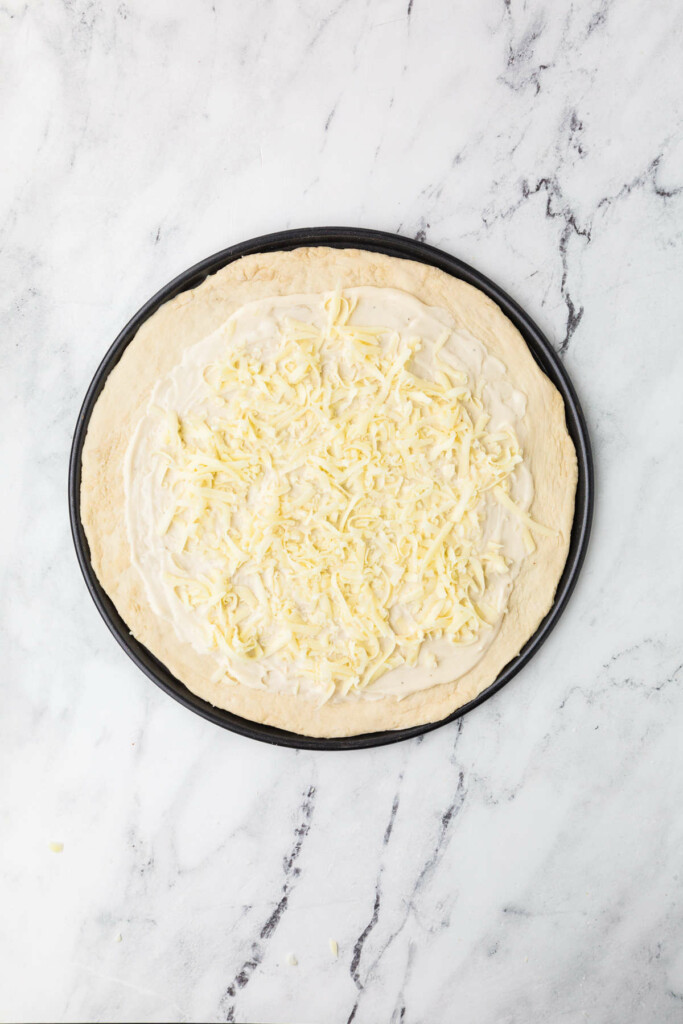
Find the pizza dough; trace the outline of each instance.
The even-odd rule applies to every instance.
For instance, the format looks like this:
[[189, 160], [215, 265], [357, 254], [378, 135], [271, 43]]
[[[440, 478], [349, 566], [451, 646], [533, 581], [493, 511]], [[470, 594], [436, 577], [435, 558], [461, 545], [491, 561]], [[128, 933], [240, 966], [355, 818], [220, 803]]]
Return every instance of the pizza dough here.
[[[91, 417], [82, 457], [81, 514], [96, 574], [134, 635], [190, 689], [213, 704], [245, 717], [309, 736], [341, 736], [405, 727], [440, 720], [481, 692], [524, 645], [550, 607], [566, 559], [572, 523], [577, 472], [575, 453], [566, 429], [562, 398], [535, 363], [521, 336], [493, 302], [476, 289], [431, 267], [370, 252], [316, 247], [242, 258], [206, 280], [199, 288], [184, 293], [162, 307], [141, 328], [110, 375]], [[413, 552], [412, 566], [394, 566], [389, 573], [379, 558], [371, 584], [347, 572], [340, 595], [335, 570], [335, 549], [316, 539], [315, 525], [305, 536], [307, 558], [318, 557], [333, 582], [326, 586], [333, 601], [314, 586], [310, 606], [280, 601], [274, 625], [258, 634], [236, 626], [227, 613], [218, 620], [212, 610], [210, 637], [193, 631], [198, 612], [190, 609], [186, 579], [179, 591], [186, 611], [178, 615], [168, 614], [176, 593], [171, 589], [166, 604], [161, 579], [174, 578], [163, 561], [170, 545], [183, 546], [174, 539], [182, 526], [186, 552], [194, 551], [196, 561], [180, 565], [185, 574], [193, 564], [204, 582], [218, 563], [206, 560], [209, 548], [195, 536], [215, 537], [214, 504], [198, 505], [205, 511], [187, 546], [187, 502], [163, 544], [154, 540], [169, 524], [157, 528], [159, 516], [152, 495], [165, 502], [169, 483], [151, 488], [152, 475], [143, 473], [171, 435], [159, 433], [155, 424], [166, 394], [167, 414], [178, 406], [183, 382], [194, 378], [192, 415], [201, 407], [212, 424], [220, 423], [220, 410], [215, 405], [217, 391], [195, 386], [220, 355], [241, 352], [250, 359], [249, 338], [253, 333], [252, 351], [260, 369], [271, 356], [280, 331], [294, 316], [320, 339], [326, 332], [322, 320], [331, 300], [346, 306], [345, 318], [332, 333], [362, 353], [351, 368], [340, 363], [341, 383], [360, 381], [345, 391], [349, 422], [359, 413], [352, 404], [354, 386], [361, 397], [389, 393], [360, 380], [362, 369], [385, 357], [383, 366], [394, 365], [402, 352], [401, 382], [391, 394], [391, 400], [405, 403], [391, 410], [389, 397], [383, 424], [385, 442], [376, 444], [375, 460], [386, 447], [386, 423], [391, 426], [394, 446], [405, 441], [401, 434], [401, 407], [408, 410], [423, 439], [428, 419], [420, 419], [422, 407], [432, 401], [427, 392], [415, 390], [414, 379], [421, 379], [428, 393], [439, 367], [432, 357], [438, 346], [455, 367], [464, 368], [468, 391], [462, 402], [478, 401], [490, 419], [486, 438], [502, 443], [508, 457], [512, 450], [499, 431], [509, 429], [524, 458], [518, 466], [508, 458], [509, 476], [498, 488], [487, 485], [485, 522], [495, 513], [502, 525], [495, 536], [485, 536], [474, 550], [475, 571], [489, 540], [500, 541], [509, 569], [491, 562], [490, 587], [473, 602], [444, 589], [444, 559], [437, 560], [442, 576], [434, 576], [434, 553], [440, 545], [438, 535], [432, 547], [427, 543], [434, 527], [426, 511], [444, 513], [444, 537], [450, 528], [447, 519], [451, 513], [441, 499], [450, 492], [438, 473], [452, 473], [440, 454], [434, 461], [431, 499], [424, 499], [424, 489], [418, 494], [421, 519], [412, 501], [413, 526], [401, 529], [402, 550]], [[395, 582], [396, 607], [405, 610], [405, 594], [419, 594], [429, 572], [428, 591], [441, 599], [430, 619], [429, 610], [411, 606], [406, 613], [410, 625], [387, 630], [388, 612], [380, 607], [376, 628], [366, 624], [380, 579]], [[336, 418], [331, 415], [323, 422], [327, 446], [320, 447], [321, 430], [312, 433], [307, 458], [301, 459], [305, 480], [292, 475], [286, 489], [296, 496], [303, 486], [312, 494], [310, 480], [326, 480], [321, 471], [334, 472], [334, 466], [320, 466], [320, 452], [344, 450]], [[430, 620], [444, 623], [461, 606], [470, 614], [470, 625], [465, 624], [461, 633], [450, 631], [455, 642], [429, 631]], [[251, 504], [235, 510], [242, 533], [260, 514], [264, 496], [251, 490]], [[286, 575], [292, 564], [287, 557], [286, 573], [272, 552], [282, 549], [270, 546], [270, 582], [275, 576], [296, 594], [296, 576]], [[276, 524], [274, 536], [303, 539], [302, 531], [292, 529], [291, 510], [302, 503], [290, 500], [288, 525]], [[357, 483], [353, 503], [363, 502], [381, 516], [369, 497], [377, 481], [366, 475], [367, 495]], [[257, 640], [276, 637], [284, 629], [279, 662], [274, 642], [272, 659]], [[358, 602], [350, 608], [345, 631], [336, 620], [345, 594]], [[239, 656], [246, 667], [242, 673], [229, 644], [246, 643], [244, 635], [253, 637]], [[251, 471], [257, 481], [266, 478], [253, 445]], [[417, 335], [425, 335], [416, 352], [407, 363], [404, 350]], [[268, 611], [267, 595], [260, 583], [262, 600], [254, 615], [259, 622]], [[310, 391], [310, 378], [301, 374], [320, 373], [321, 366], [295, 369]], [[209, 607], [205, 587], [197, 601], [203, 616]], [[183, 481], [188, 479], [188, 465], [196, 470], [197, 458], [193, 449], [193, 461], [182, 464]], [[374, 533], [389, 544], [396, 536], [384, 528]], [[221, 657], [214, 638], [231, 637]], [[290, 391], [289, 384], [273, 377], [266, 384]], [[232, 405], [223, 403], [234, 419], [235, 377], [232, 381]], [[367, 545], [373, 538], [356, 533], [355, 543]], [[394, 316], [393, 334], [380, 327]], [[248, 624], [246, 609], [232, 618]], [[299, 634], [308, 634], [325, 640], [301, 641]], [[319, 611], [326, 606], [334, 613], [325, 620]], [[367, 516], [358, 520], [360, 526], [373, 527]], [[201, 494], [206, 493], [205, 476], [199, 480]], [[403, 646], [397, 643], [395, 633], [407, 638]], [[423, 531], [422, 542], [408, 543]], [[406, 473], [405, 490], [409, 492], [410, 472]], [[141, 510], [151, 501], [146, 520]], [[367, 328], [366, 335], [359, 342], [358, 331]], [[437, 618], [441, 607], [451, 615]], [[324, 358], [330, 361], [332, 349], [325, 349]], [[476, 427], [486, 431], [486, 417]], [[258, 551], [264, 551], [261, 528]], [[243, 585], [239, 590], [254, 603]], [[445, 331], [445, 339], [437, 340], [439, 330]], [[266, 418], [264, 429], [274, 436]], [[167, 460], [175, 449], [161, 453]], [[375, 405], [375, 417], [385, 411]], [[316, 651], [330, 651], [327, 659]], [[481, 433], [483, 451], [488, 442]], [[391, 493], [400, 492], [400, 480]], [[136, 451], [135, 472], [130, 472]], [[503, 460], [497, 455], [490, 466]], [[247, 373], [245, 386], [253, 383]], [[147, 479], [147, 492], [140, 484]]]

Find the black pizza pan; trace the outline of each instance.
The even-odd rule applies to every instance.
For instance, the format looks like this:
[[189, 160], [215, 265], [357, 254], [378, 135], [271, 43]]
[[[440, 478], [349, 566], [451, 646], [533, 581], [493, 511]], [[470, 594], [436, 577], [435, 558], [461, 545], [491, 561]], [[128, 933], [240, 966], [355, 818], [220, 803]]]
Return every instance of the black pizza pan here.
[[[584, 560], [590, 532], [594, 498], [594, 483], [591, 448], [585, 420], [574, 388], [565, 369], [549, 342], [526, 312], [498, 286], [475, 269], [443, 251], [416, 240], [380, 231], [354, 228], [333, 227], [294, 229], [262, 236], [229, 247], [209, 257], [179, 275], [153, 296], [124, 327], [98, 367], [80, 410], [72, 444], [69, 471], [69, 502], [72, 533], [80, 567], [91, 595], [110, 631], [136, 665], [157, 685], [184, 706], [212, 722], [245, 737], [281, 746], [321, 750], [349, 750], [383, 745], [415, 737], [449, 723], [486, 701], [511, 680], [529, 661], [547, 639], [565, 609]], [[139, 642], [135, 639], [96, 577], [80, 515], [81, 462], [84, 443], [92, 411], [109, 375], [143, 323], [165, 303], [184, 291], [195, 288], [208, 276], [244, 255], [294, 249], [303, 246], [320, 246], [363, 249], [423, 263], [435, 267], [480, 289], [496, 303], [521, 333], [538, 365], [556, 386], [564, 399], [567, 427], [578, 457], [578, 481], [574, 518], [568, 556], [551, 609], [521, 651], [483, 692], [441, 721], [394, 731], [385, 731], [340, 738], [312, 738], [248, 720], [214, 706], [194, 694]]]

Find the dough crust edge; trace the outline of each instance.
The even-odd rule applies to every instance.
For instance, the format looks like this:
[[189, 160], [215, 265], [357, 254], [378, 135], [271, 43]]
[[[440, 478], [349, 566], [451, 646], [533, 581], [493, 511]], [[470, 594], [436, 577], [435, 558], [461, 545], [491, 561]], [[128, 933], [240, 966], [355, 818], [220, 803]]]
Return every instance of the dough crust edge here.
[[[315, 246], [243, 257], [162, 306], [139, 330], [108, 378], [93, 411], [82, 453], [81, 514], [95, 573], [134, 636], [190, 690], [213, 705], [242, 717], [306, 736], [342, 737], [377, 731], [401, 729], [442, 720], [486, 689], [529, 639], [551, 607], [569, 549], [578, 471], [575, 449], [567, 431], [562, 397], [534, 360], [522, 336], [494, 302], [477, 289], [433, 267], [364, 250], [336, 249]], [[534, 482], [535, 494], [530, 512], [536, 520], [557, 530], [557, 537], [535, 537], [537, 549], [521, 566], [499, 634], [478, 664], [460, 679], [412, 694], [400, 701], [393, 698], [324, 705], [320, 708], [301, 698], [208, 681], [216, 668], [211, 657], [178, 640], [172, 626], [156, 616], [148, 605], [142, 581], [132, 565], [124, 517], [123, 461], [130, 437], [145, 409], [153, 385], [181, 359], [184, 349], [202, 339], [245, 302], [277, 294], [313, 293], [363, 285], [403, 289], [429, 305], [445, 308], [506, 365], [510, 380], [527, 395], [527, 409], [519, 435]]]

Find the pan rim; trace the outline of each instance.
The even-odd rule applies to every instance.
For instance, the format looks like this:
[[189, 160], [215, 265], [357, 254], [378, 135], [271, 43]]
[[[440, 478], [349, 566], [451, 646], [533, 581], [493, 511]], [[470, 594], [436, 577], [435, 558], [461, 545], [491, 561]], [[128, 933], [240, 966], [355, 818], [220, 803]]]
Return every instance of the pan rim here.
[[[209, 721], [242, 736], [275, 745], [298, 749], [331, 750], [363, 749], [403, 741], [447, 725], [482, 704], [514, 678], [544, 644], [566, 608], [584, 562], [590, 535], [594, 502], [594, 475], [591, 445], [585, 418], [572, 381], [553, 347], [530, 316], [504, 290], [467, 263], [420, 240], [373, 229], [339, 227], [291, 229], [264, 235], [227, 247], [188, 268], [155, 293], [124, 326], [98, 366], [85, 395], [75, 427], [69, 463], [68, 495], [72, 536], [80, 568], [93, 601], [109, 629], [125, 652], [149, 679], [185, 707]], [[493, 682], [479, 695], [443, 719], [403, 729], [339, 737], [310, 737], [251, 721], [213, 705], [194, 694], [133, 636], [95, 575], [80, 515], [81, 457], [90, 417], [107, 379], [140, 327], [160, 306], [182, 292], [195, 287], [216, 271], [245, 255], [294, 249], [303, 246], [325, 246], [335, 248], [358, 248], [425, 263], [477, 287], [496, 302], [521, 333], [534, 358], [563, 397], [567, 427], [577, 452], [578, 482], [569, 553], [550, 610], [515, 658], [506, 664]]]

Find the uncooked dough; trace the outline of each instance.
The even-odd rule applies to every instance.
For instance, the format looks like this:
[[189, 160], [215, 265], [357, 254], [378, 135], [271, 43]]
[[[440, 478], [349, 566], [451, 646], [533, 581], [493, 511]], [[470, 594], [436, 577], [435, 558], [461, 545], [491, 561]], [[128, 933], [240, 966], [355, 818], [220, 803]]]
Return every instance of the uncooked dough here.
[[[565, 425], [562, 397], [537, 366], [519, 333], [493, 302], [475, 288], [425, 265], [368, 252], [316, 247], [242, 258], [160, 308], [141, 328], [110, 375], [93, 411], [83, 451], [81, 513], [96, 574], [135, 636], [194, 693], [241, 716], [310, 736], [342, 736], [438, 721], [486, 688], [531, 635], [551, 605], [568, 551], [577, 474], [575, 453]], [[385, 321], [392, 307], [428, 336], [431, 322], [452, 328], [452, 339], [460, 338], [484, 355], [484, 396], [504, 409], [524, 453], [512, 494], [519, 502], [526, 481], [533, 480], [531, 518], [551, 529], [534, 532], [535, 551], [520, 555], [521, 523], [512, 548], [517, 556], [505, 592], [507, 605], [493, 631], [484, 626], [476, 642], [460, 648], [443, 640], [425, 642], [415, 665], [390, 668], [365, 689], [339, 694], [332, 687], [322, 699], [314, 686], [292, 686], [292, 673], [264, 673], [258, 658], [249, 664], [251, 675], [217, 668], [217, 653], [195, 639], [155, 599], [155, 590], [130, 545], [126, 522], [125, 454], [150, 421], [150, 395], [163, 393], [163, 382], [190, 376], [188, 366], [204, 371], [230, 321], [266, 324], [274, 309], [292, 315], [288, 296], [299, 296], [298, 316], [314, 320], [316, 301], [324, 303], [326, 293], [344, 294], [366, 314], [379, 306]], [[504, 381], [497, 391], [491, 378], [502, 375]], [[139, 548], [141, 539], [133, 531], [134, 547]], [[150, 448], [140, 464], [150, 462]]]

